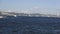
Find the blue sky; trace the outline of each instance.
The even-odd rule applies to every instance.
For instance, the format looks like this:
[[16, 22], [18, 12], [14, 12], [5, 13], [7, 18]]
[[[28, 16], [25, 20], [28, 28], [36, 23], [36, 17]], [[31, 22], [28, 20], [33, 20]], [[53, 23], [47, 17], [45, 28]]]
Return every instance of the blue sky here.
[[19, 12], [32, 13], [44, 13], [53, 14], [60, 13], [60, 0], [0, 0], [0, 9], [3, 10], [11, 10], [15, 12]]

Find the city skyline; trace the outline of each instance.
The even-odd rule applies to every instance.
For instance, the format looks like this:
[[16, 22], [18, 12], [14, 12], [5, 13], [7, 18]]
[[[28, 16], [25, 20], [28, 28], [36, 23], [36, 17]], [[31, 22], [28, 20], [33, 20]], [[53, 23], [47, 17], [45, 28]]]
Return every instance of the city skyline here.
[[10, 10], [14, 12], [18, 12], [31, 13], [41, 13], [54, 14], [60, 13], [60, 0], [0, 0], [0, 10], [5, 10], [10, 11]]

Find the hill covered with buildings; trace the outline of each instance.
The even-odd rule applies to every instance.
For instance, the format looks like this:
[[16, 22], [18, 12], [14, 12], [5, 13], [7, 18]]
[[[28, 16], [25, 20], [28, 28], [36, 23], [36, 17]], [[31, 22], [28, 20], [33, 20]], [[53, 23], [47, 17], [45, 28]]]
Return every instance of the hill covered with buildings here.
[[25, 16], [36, 17], [60, 17], [60, 15], [59, 14], [55, 15], [51, 14], [46, 14], [34, 13], [30, 14], [26, 13], [22, 13], [10, 12], [0, 11], [0, 18], [8, 16], [15, 16], [13, 17], [21, 16]]

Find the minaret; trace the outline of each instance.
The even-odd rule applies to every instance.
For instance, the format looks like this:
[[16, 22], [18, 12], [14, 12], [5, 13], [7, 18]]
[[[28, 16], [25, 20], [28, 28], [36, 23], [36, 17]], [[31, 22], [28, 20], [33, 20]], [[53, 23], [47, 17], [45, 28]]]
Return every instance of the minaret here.
[[0, 10], [0, 15], [2, 15], [2, 12]]
[[57, 13], [57, 17], [59, 17], [59, 13]]

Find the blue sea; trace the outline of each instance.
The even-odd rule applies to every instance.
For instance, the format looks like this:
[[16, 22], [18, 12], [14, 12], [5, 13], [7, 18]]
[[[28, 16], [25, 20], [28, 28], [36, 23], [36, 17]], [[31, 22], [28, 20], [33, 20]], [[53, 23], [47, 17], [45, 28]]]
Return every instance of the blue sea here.
[[0, 18], [0, 34], [60, 34], [60, 18], [52, 17], [34, 17], [22, 16], [12, 17], [14, 16], [9, 16], [5, 18]]

